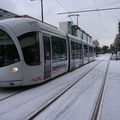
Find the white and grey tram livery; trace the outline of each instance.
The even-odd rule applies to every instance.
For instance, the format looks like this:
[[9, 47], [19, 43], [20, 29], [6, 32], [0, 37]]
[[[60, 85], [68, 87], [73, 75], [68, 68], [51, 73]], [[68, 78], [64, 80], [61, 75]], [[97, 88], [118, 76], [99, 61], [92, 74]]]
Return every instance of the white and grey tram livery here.
[[0, 87], [24, 86], [29, 85], [37, 84], [47, 80], [74, 69], [82, 65], [94, 60], [94, 46], [83, 41], [71, 35], [65, 33], [49, 25], [40, 22], [33, 19], [25, 18], [12, 18], [14, 19], [9, 19], [0, 21]]

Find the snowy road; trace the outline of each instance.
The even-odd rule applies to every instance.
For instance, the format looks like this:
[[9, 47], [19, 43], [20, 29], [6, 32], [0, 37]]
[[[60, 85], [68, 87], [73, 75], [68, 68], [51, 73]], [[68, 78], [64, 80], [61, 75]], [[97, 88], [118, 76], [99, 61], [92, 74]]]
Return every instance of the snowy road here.
[[[108, 57], [103, 61], [101, 60], [106, 57], [104, 56], [100, 56], [99, 59], [82, 67], [66, 74], [65, 75], [55, 79], [54, 80], [42, 85], [34, 87], [35, 88], [29, 89], [28, 89], [24, 91], [9, 98], [4, 100], [5, 101], [0, 101], [0, 120], [21, 120], [30, 118], [28, 116], [35, 112], [35, 111], [39, 109], [46, 104], [49, 100], [55, 96], [66, 87], [70, 84], [78, 79], [82, 76], [88, 71], [101, 61], [102, 61], [102, 63], [99, 63], [103, 66], [102, 68], [97, 66], [96, 70], [94, 70], [94, 74], [89, 75], [86, 79], [84, 77], [77, 86], [75, 91], [76, 91], [80, 92], [80, 96], [83, 96], [83, 98], [80, 97], [80, 101], [88, 96], [88, 92], [90, 96], [90, 98], [95, 96], [94, 94], [95, 91], [96, 93], [101, 83], [101, 79], [97, 81], [95, 81], [96, 77], [96, 71], [98, 75], [100, 77], [101, 77], [103, 72], [102, 72], [106, 67], [105, 68], [107, 60], [108, 62]], [[1, 99], [5, 97], [15, 93], [16, 91], [7, 92], [2, 89], [0, 91], [0, 97]], [[65, 98], [68, 99], [64, 101], [68, 102], [66, 101], [69, 100], [68, 104], [70, 104], [72, 99], [73, 102], [75, 100], [73, 99], [79, 98], [79, 95], [77, 98], [77, 93], [71, 99], [69, 98]], [[97, 72], [97, 68], [100, 68], [98, 72]], [[68, 93], [69, 96], [73, 95], [69, 93]], [[91, 107], [92, 105], [92, 101], [90, 105]], [[48, 118], [44, 120], [48, 120], [50, 118]], [[88, 101], [90, 100], [87, 97]], [[94, 99], [93, 102], [94, 104]], [[55, 103], [56, 104], [57, 100]], [[90, 89], [91, 87], [91, 91]], [[74, 92], [74, 90], [72, 91]], [[74, 95], [74, 93], [72, 94]], [[92, 92], [92, 96], [91, 94]], [[84, 95], [85, 93], [85, 97]], [[79, 88], [81, 89], [78, 89]]]

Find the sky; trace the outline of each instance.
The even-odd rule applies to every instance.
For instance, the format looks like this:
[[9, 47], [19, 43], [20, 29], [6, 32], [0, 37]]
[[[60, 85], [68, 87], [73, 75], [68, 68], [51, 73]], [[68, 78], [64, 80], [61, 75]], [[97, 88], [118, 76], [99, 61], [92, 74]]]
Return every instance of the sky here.
[[[111, 11], [103, 11], [95, 12], [83, 13], [79, 13], [79, 26], [93, 37], [93, 39], [97, 39], [100, 43], [101, 46], [105, 45], [109, 45], [114, 42], [115, 37], [118, 32], [118, 23], [120, 19], [120, 10], [113, 10]], [[76, 11], [90, 9], [117, 7], [120, 7], [120, 0], [43, 0], [44, 12], [44, 21], [55, 26], [59, 27], [59, 22], [64, 21], [68, 21], [71, 19], [67, 16], [69, 15], [58, 15], [58, 13], [72, 11]], [[36, 0], [32, 1], [28, 0], [0, 0], [0, 8], [7, 10], [20, 15], [24, 15], [26, 14], [41, 20], [41, 0]], [[76, 17], [72, 17], [74, 23], [75, 25], [77, 20]]]

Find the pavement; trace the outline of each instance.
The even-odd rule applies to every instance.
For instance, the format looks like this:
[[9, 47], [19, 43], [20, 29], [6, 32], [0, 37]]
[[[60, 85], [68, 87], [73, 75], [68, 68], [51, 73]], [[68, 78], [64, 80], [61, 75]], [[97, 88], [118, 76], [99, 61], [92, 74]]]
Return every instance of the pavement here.
[[101, 107], [99, 112], [99, 116], [97, 120], [120, 120], [120, 60], [115, 61], [117, 60], [112, 61], [114, 60], [110, 61], [110, 63], [108, 71], [106, 83], [105, 87], [104, 94], [102, 101]]

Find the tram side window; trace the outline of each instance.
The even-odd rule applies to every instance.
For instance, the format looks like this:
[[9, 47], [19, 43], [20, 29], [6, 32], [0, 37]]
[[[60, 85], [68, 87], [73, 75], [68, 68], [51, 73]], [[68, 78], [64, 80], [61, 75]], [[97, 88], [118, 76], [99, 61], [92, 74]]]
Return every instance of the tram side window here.
[[73, 42], [71, 42], [71, 47], [72, 59], [75, 59], [76, 58], [76, 54], [75, 43]]
[[31, 33], [27, 33], [22, 35], [18, 37], [21, 48], [23, 52], [24, 59], [26, 63], [27, 64], [31, 66], [35, 65], [39, 65], [40, 63], [40, 56], [39, 45], [39, 41], [38, 34], [35, 32], [29, 32]]
[[91, 57], [93, 54], [93, 48], [91, 47], [89, 47], [89, 53]]
[[61, 37], [51, 36], [52, 44], [52, 53], [53, 63], [67, 60], [67, 50], [66, 43], [66, 39], [60, 38]]
[[72, 54], [72, 59], [80, 58], [79, 57], [79, 48], [78, 43], [72, 42], [71, 43], [72, 52], [71, 50]]
[[73, 42], [71, 42], [71, 47], [72, 51], [71, 49], [72, 55], [72, 59], [80, 59], [81, 57], [81, 51], [82, 53], [81, 48], [81, 44]]
[[77, 44], [78, 54], [78, 58], [81, 58], [82, 57], [81, 53], [82, 54], [81, 48], [81, 44]]
[[75, 57], [76, 59], [79, 58], [78, 51], [78, 43], [75, 43]]
[[84, 45], [84, 56], [87, 57], [88, 57], [88, 46], [86, 45]]

